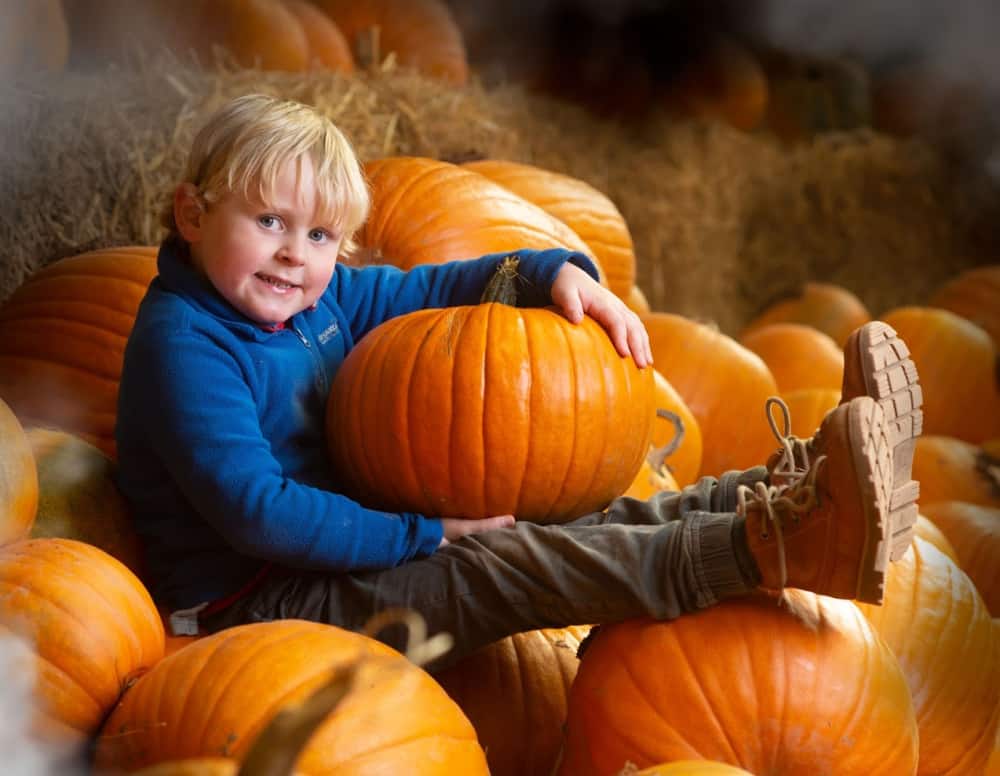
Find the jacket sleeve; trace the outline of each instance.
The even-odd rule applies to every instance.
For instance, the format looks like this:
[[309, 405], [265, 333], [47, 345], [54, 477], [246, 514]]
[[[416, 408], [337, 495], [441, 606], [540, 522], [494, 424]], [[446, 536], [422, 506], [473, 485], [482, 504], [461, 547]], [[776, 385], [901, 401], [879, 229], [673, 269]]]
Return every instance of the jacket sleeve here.
[[149, 443], [188, 503], [239, 553], [296, 567], [338, 572], [391, 567], [436, 550], [442, 535], [441, 522], [410, 513], [389, 513], [367, 509], [343, 495], [304, 485], [285, 476], [260, 427], [256, 402], [243, 370], [251, 368], [202, 332], [174, 333], [166, 342], [148, 343], [132, 354], [139, 362], [134, 370], [133, 397], [140, 392], [144, 406], [140, 416]]
[[551, 302], [550, 290], [558, 272], [567, 261], [581, 267], [596, 280], [599, 274], [592, 261], [582, 253], [555, 248], [543, 250], [524, 249], [512, 252], [489, 254], [476, 259], [454, 261], [442, 264], [419, 265], [406, 272], [388, 265], [353, 268], [339, 265], [331, 287], [341, 308], [345, 312], [355, 341], [377, 325], [395, 316], [427, 308], [477, 304], [489, 280], [505, 257], [514, 256], [519, 259], [519, 306], [543, 306]]

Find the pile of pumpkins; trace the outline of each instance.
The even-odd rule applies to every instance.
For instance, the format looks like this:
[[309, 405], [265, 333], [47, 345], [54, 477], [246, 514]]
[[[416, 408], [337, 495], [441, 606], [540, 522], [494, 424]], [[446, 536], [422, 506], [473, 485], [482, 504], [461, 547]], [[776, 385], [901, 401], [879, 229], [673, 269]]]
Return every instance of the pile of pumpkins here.
[[[113, 479], [115, 404], [123, 350], [141, 296], [156, 272], [154, 247], [133, 246], [95, 251], [54, 262], [30, 277], [0, 308], [0, 638], [25, 638], [35, 658], [37, 684], [32, 736], [48, 745], [91, 745], [94, 773], [121, 773], [194, 758], [218, 758], [195, 773], [233, 772], [280, 709], [298, 704], [346, 665], [361, 659], [364, 675], [322, 723], [295, 763], [297, 773], [690, 774], [1000, 774], [1000, 410], [994, 367], [1000, 338], [1000, 265], [970, 270], [940, 289], [930, 305], [898, 308], [880, 315], [908, 342], [924, 391], [924, 431], [914, 455], [922, 515], [911, 550], [889, 570], [884, 606], [874, 607], [788, 590], [781, 602], [764, 595], [726, 603], [667, 623], [644, 619], [515, 634], [431, 675], [370, 638], [327, 625], [290, 621], [245, 625], [200, 638], [165, 636], [162, 617], [143, 584], [141, 555]], [[366, 163], [374, 204], [351, 261], [385, 261], [404, 267], [527, 248], [569, 247], [593, 258], [606, 285], [640, 315], [650, 333], [656, 370], [635, 370], [591, 321], [575, 327], [547, 308], [509, 308], [540, 348], [509, 347], [484, 335], [483, 360], [502, 347], [505, 360], [570, 386], [574, 409], [553, 422], [517, 425], [527, 448], [545, 449], [562, 490], [533, 479], [530, 464], [499, 473], [487, 464], [498, 441], [480, 436], [464, 477], [477, 478], [477, 504], [446, 492], [468, 515], [505, 512], [517, 493], [516, 511], [543, 522], [563, 522], [622, 494], [644, 497], [765, 460], [777, 445], [763, 412], [767, 397], [780, 394], [791, 407], [793, 433], [808, 437], [839, 399], [845, 338], [871, 315], [850, 290], [817, 283], [766, 310], [734, 339], [705, 322], [649, 309], [635, 280], [635, 258], [627, 225], [610, 199], [586, 182], [528, 165], [495, 159], [459, 165], [424, 158], [390, 157]], [[420, 510], [419, 496], [399, 484], [430, 476], [415, 468], [358, 487]], [[479, 384], [462, 402], [479, 419], [517, 407], [490, 403], [491, 385]], [[604, 376], [566, 381], [569, 348], [604, 367]], [[362, 438], [344, 437], [348, 455], [385, 455], [377, 424]], [[342, 368], [347, 403], [373, 361]], [[576, 423], [591, 436], [566, 455]], [[405, 444], [434, 446], [415, 428]], [[429, 365], [423, 395], [438, 378]], [[379, 401], [400, 400], [384, 388]]]

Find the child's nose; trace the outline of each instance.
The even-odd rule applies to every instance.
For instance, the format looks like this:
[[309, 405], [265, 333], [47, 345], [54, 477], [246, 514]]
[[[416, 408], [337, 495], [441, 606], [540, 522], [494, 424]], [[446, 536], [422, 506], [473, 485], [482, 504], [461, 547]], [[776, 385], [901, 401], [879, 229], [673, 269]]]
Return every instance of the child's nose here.
[[282, 245], [277, 254], [279, 259], [283, 262], [292, 265], [300, 265], [304, 263], [304, 251], [303, 246], [299, 245], [297, 241], [291, 240]]

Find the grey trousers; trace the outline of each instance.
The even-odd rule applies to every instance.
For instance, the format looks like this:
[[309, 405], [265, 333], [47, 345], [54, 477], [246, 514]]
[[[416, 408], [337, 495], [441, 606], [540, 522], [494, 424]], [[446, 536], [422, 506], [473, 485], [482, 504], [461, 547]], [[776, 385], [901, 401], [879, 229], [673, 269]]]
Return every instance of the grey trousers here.
[[[421, 613], [431, 634], [445, 630], [454, 636], [454, 649], [427, 668], [436, 671], [493, 641], [518, 632], [542, 628], [612, 622], [640, 616], [668, 619], [712, 605], [727, 597], [747, 594], [756, 587], [756, 568], [746, 569], [749, 555], [734, 513], [738, 484], [752, 485], [768, 475], [763, 466], [741, 472], [728, 472], [718, 479], [706, 477], [676, 493], [660, 493], [645, 502], [622, 496], [607, 508], [562, 525], [516, 523], [514, 527], [465, 536], [424, 558], [383, 570], [336, 574], [295, 570], [278, 570], [241, 600], [200, 620], [200, 630], [210, 632], [238, 624], [294, 618], [328, 623], [359, 631], [373, 614], [388, 608], [405, 607]], [[406, 646], [403, 627], [388, 627], [378, 638], [399, 650]]]

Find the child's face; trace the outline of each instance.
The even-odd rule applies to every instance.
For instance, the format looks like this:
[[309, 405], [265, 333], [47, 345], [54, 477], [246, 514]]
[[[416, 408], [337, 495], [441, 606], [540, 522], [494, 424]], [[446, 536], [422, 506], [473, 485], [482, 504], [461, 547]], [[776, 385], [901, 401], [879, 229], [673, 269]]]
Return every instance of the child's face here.
[[332, 225], [316, 223], [316, 200], [313, 166], [306, 160], [286, 162], [276, 181], [271, 202], [265, 203], [249, 200], [237, 193], [229, 193], [202, 213], [197, 230], [188, 237], [194, 262], [226, 300], [244, 315], [260, 324], [274, 324], [284, 321], [314, 304], [328, 285], [335, 268], [343, 236]]

